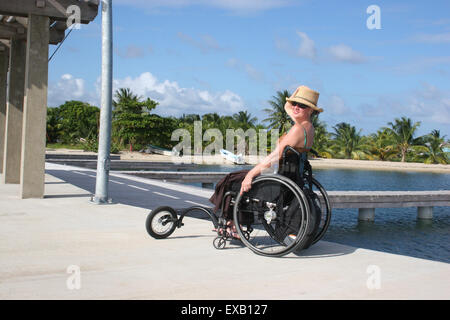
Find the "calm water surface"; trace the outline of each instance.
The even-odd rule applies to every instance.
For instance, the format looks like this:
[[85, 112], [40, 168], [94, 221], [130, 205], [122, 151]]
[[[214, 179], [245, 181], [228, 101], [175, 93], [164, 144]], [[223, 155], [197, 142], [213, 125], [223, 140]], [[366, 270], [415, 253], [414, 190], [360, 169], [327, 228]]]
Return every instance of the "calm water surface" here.
[[[323, 239], [329, 241], [352, 246], [414, 257], [450, 263], [450, 207], [434, 207], [433, 221], [417, 220], [417, 208], [384, 208], [376, 209], [374, 222], [358, 222], [357, 218], [358, 214], [358, 209], [334, 209], [331, 223], [327, 233]], [[450, 190], [450, 174], [411, 172], [399, 172], [356, 170], [316, 169], [314, 175], [328, 191], [335, 190], [384, 191], [388, 190], [403, 191], [436, 190]], [[252, 166], [199, 166], [198, 171], [221, 171], [228, 172], [251, 167]], [[190, 183], [199, 186], [202, 184]]]

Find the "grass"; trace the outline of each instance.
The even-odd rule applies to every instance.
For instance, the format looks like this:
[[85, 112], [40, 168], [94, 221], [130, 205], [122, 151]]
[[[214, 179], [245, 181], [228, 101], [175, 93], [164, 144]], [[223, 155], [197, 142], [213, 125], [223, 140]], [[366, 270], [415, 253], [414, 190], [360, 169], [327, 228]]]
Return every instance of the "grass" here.
[[84, 145], [80, 144], [73, 144], [55, 143], [47, 143], [46, 148], [55, 149], [69, 149], [82, 150], [84, 149]]

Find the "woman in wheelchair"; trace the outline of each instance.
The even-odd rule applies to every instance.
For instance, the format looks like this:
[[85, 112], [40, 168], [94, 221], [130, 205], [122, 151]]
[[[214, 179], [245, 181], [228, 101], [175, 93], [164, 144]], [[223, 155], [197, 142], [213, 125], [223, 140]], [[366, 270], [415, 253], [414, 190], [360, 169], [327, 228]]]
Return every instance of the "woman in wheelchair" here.
[[[216, 210], [218, 209], [225, 193], [229, 190], [229, 185], [224, 188], [223, 186], [229, 180], [231, 176], [235, 176], [234, 184], [240, 184], [240, 188], [239, 193], [241, 196], [252, 188], [252, 181], [256, 177], [274, 165], [279, 163], [283, 156], [283, 152], [288, 145], [300, 153], [305, 153], [310, 150], [314, 140], [314, 128], [311, 120], [311, 116], [323, 111], [317, 104], [319, 93], [310, 89], [305, 86], [300, 86], [286, 101], [284, 108], [294, 123], [290, 130], [279, 139], [276, 149], [271, 153], [260, 163], [250, 170], [242, 170], [238, 172], [234, 172], [220, 181], [217, 185], [215, 192], [209, 200], [216, 205]], [[222, 215], [227, 221], [227, 231], [236, 239], [240, 239], [233, 220], [229, 215], [228, 210], [223, 210]], [[225, 209], [229, 209], [226, 204]], [[223, 230], [218, 231], [223, 233]]]
[[[183, 218], [188, 212], [201, 211], [210, 217], [218, 234], [212, 243], [217, 250], [225, 248], [227, 241], [236, 238], [255, 253], [266, 256], [283, 256], [295, 250], [307, 248], [321, 239], [328, 227], [331, 217], [331, 205], [325, 190], [312, 175], [312, 170], [306, 156], [313, 143], [314, 137], [314, 128], [311, 121], [311, 115], [324, 111], [317, 106], [319, 93], [300, 85], [291, 97], [286, 99], [285, 110], [295, 123], [288, 132], [279, 139], [276, 149], [260, 163], [250, 170], [242, 170], [229, 173], [216, 185], [215, 192], [209, 200], [214, 204], [214, 208], [195, 206], [183, 209], [176, 209], [166, 206], [157, 207], [148, 216], [146, 222], [147, 232], [156, 239], [166, 238], [183, 225]], [[272, 164], [279, 164], [279, 169], [270, 171]]]

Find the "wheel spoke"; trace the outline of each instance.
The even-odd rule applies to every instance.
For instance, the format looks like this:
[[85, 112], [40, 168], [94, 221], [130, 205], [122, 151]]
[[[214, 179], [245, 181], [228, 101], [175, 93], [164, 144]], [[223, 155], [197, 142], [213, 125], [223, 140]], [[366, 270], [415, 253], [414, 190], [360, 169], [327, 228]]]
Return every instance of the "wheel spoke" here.
[[249, 237], [242, 239], [245, 245], [258, 254], [278, 256], [284, 255], [294, 250], [299, 242], [298, 240], [284, 241], [291, 234], [302, 237], [305, 232], [304, 224], [308, 220], [306, 214], [305, 197], [302, 191], [290, 180], [280, 176], [262, 176], [253, 181], [250, 198], [259, 200], [252, 203], [241, 202], [241, 196], [237, 197], [234, 213], [235, 223], [241, 236], [243, 236], [245, 231], [241, 225], [247, 224], [240, 219], [248, 219], [248, 217], [244, 217], [242, 212], [250, 211], [254, 221], [250, 224], [253, 230]]

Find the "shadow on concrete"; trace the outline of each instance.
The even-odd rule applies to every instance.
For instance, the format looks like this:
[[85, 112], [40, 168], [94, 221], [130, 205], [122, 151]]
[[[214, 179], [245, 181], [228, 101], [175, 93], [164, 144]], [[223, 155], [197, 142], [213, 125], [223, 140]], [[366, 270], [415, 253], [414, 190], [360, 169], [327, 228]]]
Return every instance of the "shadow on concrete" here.
[[91, 195], [92, 194], [60, 194], [58, 195], [46, 195], [45, 194], [44, 199], [61, 198], [78, 198], [85, 197], [89, 199], [90, 201]]
[[[358, 248], [338, 244], [319, 241], [307, 249], [293, 252], [293, 254], [297, 256], [296, 258], [320, 258], [333, 257], [340, 256], [353, 253]], [[293, 257], [287, 257], [290, 258], [295, 258]]]
[[161, 240], [179, 239], [188, 238], [210, 238], [210, 236], [204, 235], [194, 235], [190, 236], [169, 236], [168, 238], [162, 239]]

